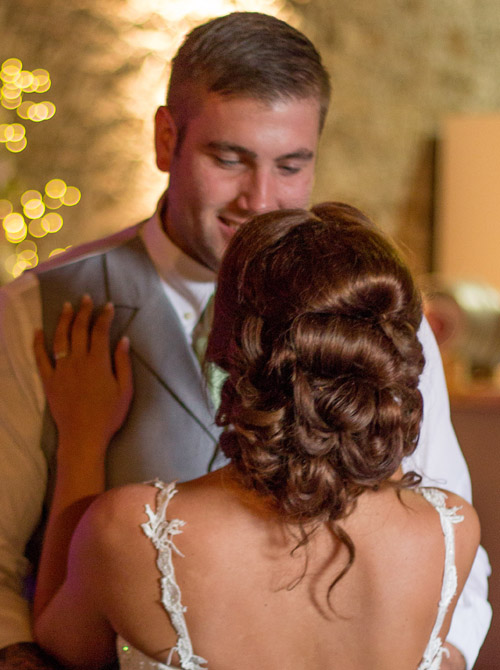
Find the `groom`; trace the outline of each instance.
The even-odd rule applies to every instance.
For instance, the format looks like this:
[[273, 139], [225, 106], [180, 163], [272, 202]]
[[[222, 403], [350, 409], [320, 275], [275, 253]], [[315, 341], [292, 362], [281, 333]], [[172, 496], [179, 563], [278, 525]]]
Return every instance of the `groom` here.
[[[252, 215], [276, 209], [307, 207], [312, 189], [318, 140], [328, 108], [330, 88], [327, 74], [313, 45], [299, 32], [273, 17], [255, 13], [235, 13], [209, 22], [192, 31], [174, 59], [166, 105], [156, 113], [156, 151], [158, 168], [170, 174], [169, 187], [152, 218], [111, 238], [77, 249], [4, 287], [0, 293], [0, 465], [2, 476], [0, 495], [0, 649], [0, 668], [50, 666], [30, 639], [29, 608], [20, 591], [27, 564], [22, 555], [28, 542], [30, 551], [36, 544], [33, 534], [51, 486], [54, 463], [55, 432], [45, 404], [31, 349], [32, 331], [42, 324], [50, 341], [63, 301], [70, 300], [76, 305], [82, 293], [89, 292], [97, 305], [110, 300], [115, 304], [114, 340], [125, 334], [130, 337], [135, 386], [134, 401], [127, 422], [111, 444], [108, 457], [108, 486], [160, 476], [164, 480], [193, 478], [225, 463], [217, 448], [217, 432], [213, 424], [214, 411], [195, 351], [199, 340], [206, 336], [204, 313], [214, 288], [215, 274], [229, 239]], [[426, 322], [420, 332], [427, 362], [421, 385], [426, 409], [421, 440], [411, 467], [470, 499], [470, 480], [449, 419], [448, 401], [438, 350]], [[442, 668], [456, 669], [471, 668], [486, 633], [491, 615], [486, 599], [487, 558], [481, 552], [457, 610], [449, 638], [451, 655]]]

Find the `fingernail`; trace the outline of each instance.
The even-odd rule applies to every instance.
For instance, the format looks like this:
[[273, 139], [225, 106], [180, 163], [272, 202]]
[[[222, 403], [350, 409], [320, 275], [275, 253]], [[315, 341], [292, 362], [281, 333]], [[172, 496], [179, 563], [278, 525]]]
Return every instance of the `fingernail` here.
[[127, 351], [129, 350], [130, 346], [130, 341], [129, 337], [125, 336], [123, 336], [120, 341], [122, 344], [124, 350]]
[[69, 301], [65, 301], [63, 305], [62, 310], [64, 313], [68, 313], [68, 312], [72, 311], [72, 305]]
[[82, 304], [88, 304], [93, 301], [92, 300], [91, 297], [88, 293], [84, 293], [86, 294], [83, 294], [81, 300]]

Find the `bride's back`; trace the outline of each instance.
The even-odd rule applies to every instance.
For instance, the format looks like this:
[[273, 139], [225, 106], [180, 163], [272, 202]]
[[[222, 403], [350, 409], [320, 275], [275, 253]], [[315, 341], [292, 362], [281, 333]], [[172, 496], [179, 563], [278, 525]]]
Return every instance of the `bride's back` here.
[[[331, 669], [354, 670], [414, 670], [420, 661], [436, 619], [443, 577], [444, 539], [438, 513], [418, 492], [404, 491], [400, 502], [393, 488], [364, 494], [359, 498], [357, 508], [342, 526], [354, 543], [357, 555], [352, 566], [328, 594], [329, 586], [345, 565], [349, 554], [336, 537], [322, 524], [310, 537], [306, 545], [293, 551], [300, 540], [256, 495], [241, 489], [227, 469], [181, 487], [167, 509], [166, 519], [180, 518], [187, 523], [182, 533], [173, 539], [184, 557], [173, 555], [174, 568], [194, 653], [208, 660], [209, 670], [324, 670]], [[110, 594], [109, 602], [114, 601], [111, 621], [126, 641], [158, 661], [164, 662], [178, 638], [165, 611], [158, 607], [158, 573], [149, 539], [133, 535], [139, 520], [145, 521], [143, 502], [154, 506], [154, 489], [136, 485], [110, 495], [112, 507], [119, 508], [118, 522], [109, 528], [124, 552], [123, 570], [115, 565], [114, 574], [120, 593]], [[477, 521], [471, 506], [450, 493], [447, 506], [461, 505], [465, 520], [456, 526], [458, 583], [461, 591], [477, 546]], [[124, 533], [132, 536], [124, 549]]]

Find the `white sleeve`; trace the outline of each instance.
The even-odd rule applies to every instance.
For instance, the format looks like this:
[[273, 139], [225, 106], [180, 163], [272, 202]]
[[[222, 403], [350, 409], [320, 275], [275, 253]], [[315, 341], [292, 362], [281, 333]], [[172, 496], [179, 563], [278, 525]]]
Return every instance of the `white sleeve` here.
[[[424, 414], [418, 446], [413, 455], [404, 461], [404, 470], [414, 470], [423, 476], [423, 485], [432, 485], [446, 488], [471, 502], [471, 486], [469, 473], [451, 422], [448, 396], [442, 363], [438, 347], [428, 322], [424, 318], [419, 333], [419, 338], [423, 346], [426, 363], [420, 382], [420, 388], [424, 401]], [[491, 570], [486, 552], [480, 546], [472, 569], [454, 613], [447, 641], [461, 651], [466, 659], [468, 670], [472, 668], [485, 638], [491, 621], [492, 611], [487, 599], [488, 590], [487, 579]]]
[[19, 642], [32, 641], [29, 607], [22, 595], [24, 577], [28, 566], [24, 553], [25, 547], [39, 520], [46, 488], [47, 472], [45, 459], [40, 446], [40, 438], [45, 401], [42, 386], [36, 370], [32, 347], [34, 329], [41, 326], [41, 311], [38, 283], [35, 277], [27, 275], [0, 289], [0, 469], [1, 475], [0, 498], [0, 622], [0, 648]]

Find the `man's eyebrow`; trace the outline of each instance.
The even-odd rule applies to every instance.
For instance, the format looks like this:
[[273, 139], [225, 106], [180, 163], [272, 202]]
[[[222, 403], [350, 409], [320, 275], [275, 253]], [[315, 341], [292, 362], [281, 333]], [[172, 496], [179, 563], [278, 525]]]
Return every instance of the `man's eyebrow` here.
[[246, 156], [253, 159], [257, 158], [257, 154], [245, 147], [228, 142], [220, 141], [212, 141], [207, 144], [207, 148], [215, 150], [228, 152], [235, 153]]
[[[245, 147], [225, 141], [212, 141], [207, 144], [207, 148], [219, 151], [223, 151], [235, 153], [255, 160], [258, 156], [257, 153]], [[303, 148], [280, 156], [275, 159], [276, 162], [291, 160], [311, 161], [314, 157], [314, 152], [308, 149]]]
[[296, 159], [306, 161], [310, 160], [314, 158], [314, 152], [308, 149], [299, 149], [299, 150], [285, 154], [281, 156], [276, 159], [277, 161], [290, 160]]

